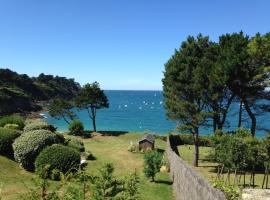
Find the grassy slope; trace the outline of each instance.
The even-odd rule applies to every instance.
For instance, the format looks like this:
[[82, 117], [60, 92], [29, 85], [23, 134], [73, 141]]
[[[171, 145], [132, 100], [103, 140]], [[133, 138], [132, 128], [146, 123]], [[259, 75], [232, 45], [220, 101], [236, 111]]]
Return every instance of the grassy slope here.
[[[167, 173], [165, 174], [159, 173], [156, 179], [157, 183], [151, 183], [145, 179], [142, 173], [143, 165], [143, 154], [139, 153], [132, 153], [126, 150], [132, 140], [134, 144], [142, 135], [136, 134], [126, 134], [119, 136], [105, 136], [97, 136], [90, 139], [85, 140], [86, 149], [90, 149], [97, 158], [97, 161], [91, 161], [87, 166], [86, 170], [93, 173], [105, 163], [110, 162], [114, 163], [115, 167], [115, 176], [124, 175], [135, 170], [138, 172], [141, 178], [140, 192], [143, 199], [148, 200], [166, 200], [173, 199], [172, 195], [172, 191], [171, 182]], [[156, 147], [161, 149], [165, 149], [165, 142], [158, 140], [156, 142]]]
[[[212, 162], [209, 158], [209, 155], [211, 155], [211, 147], [200, 147], [200, 152], [199, 167], [193, 169], [195, 169], [200, 174], [205, 177], [211, 182], [212, 181], [216, 178], [216, 168], [217, 164]], [[178, 147], [179, 151], [181, 157], [191, 165], [192, 165], [193, 158], [194, 146], [188, 145], [183, 145]], [[260, 188], [262, 184], [263, 176], [262, 174], [256, 174], [255, 177], [255, 182], [256, 188]], [[246, 185], [249, 184], [250, 174], [249, 174], [247, 175], [246, 176]], [[234, 174], [232, 174], [230, 179], [232, 184], [234, 179]], [[241, 184], [243, 184], [243, 178], [241, 178]], [[226, 174], [224, 174], [224, 179], [226, 178]]]
[[[115, 168], [115, 176], [122, 176], [128, 174], [126, 173], [132, 172], [136, 169], [141, 178], [140, 193], [144, 200], [173, 200], [171, 182], [167, 173], [159, 173], [156, 179], [158, 183], [151, 183], [144, 177], [142, 172], [143, 166], [143, 154], [139, 153], [132, 153], [127, 151], [130, 141], [136, 142], [142, 135], [136, 134], [125, 134], [118, 136], [105, 136], [97, 135], [89, 139], [84, 139], [86, 150], [90, 150], [95, 156], [96, 160], [92, 161], [88, 161], [88, 166], [86, 167], [86, 171], [91, 174], [96, 173], [103, 164], [110, 162], [114, 164]], [[32, 180], [33, 174], [27, 172], [19, 167], [17, 163], [6, 158], [0, 156], [0, 182], [4, 183], [3, 194], [5, 200], [16, 199], [18, 193], [27, 191], [26, 188], [34, 185]], [[156, 145], [158, 148], [165, 149], [165, 142], [157, 140]]]

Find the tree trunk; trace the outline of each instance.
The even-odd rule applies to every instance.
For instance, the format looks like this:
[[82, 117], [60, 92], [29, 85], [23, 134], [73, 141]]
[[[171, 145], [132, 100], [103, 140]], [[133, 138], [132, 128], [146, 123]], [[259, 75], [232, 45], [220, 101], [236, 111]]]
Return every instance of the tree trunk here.
[[193, 133], [194, 147], [195, 147], [194, 152], [194, 156], [193, 165], [194, 167], [198, 167], [199, 153], [199, 132], [198, 128], [195, 128], [195, 132]]
[[246, 110], [251, 120], [251, 133], [253, 137], [255, 136], [256, 128], [256, 118], [254, 114], [251, 110], [250, 107], [245, 99], [244, 98], [243, 102]]
[[239, 115], [238, 124], [238, 128], [242, 127], [241, 126], [242, 120], [242, 107], [243, 103], [241, 99], [239, 109]]
[[246, 175], [246, 171], [244, 171], [244, 175], [243, 180], [244, 178], [244, 187], [245, 189], [245, 184], [246, 180], [245, 182]]
[[253, 169], [253, 188], [255, 188], [255, 173]]
[[216, 180], [219, 180], [220, 178], [220, 166], [218, 165], [217, 175], [216, 176]]
[[225, 108], [225, 110], [222, 114], [222, 118], [220, 123], [220, 127], [218, 127], [221, 131], [225, 123], [228, 111], [228, 109], [229, 109], [232, 102], [235, 97], [234, 93], [229, 99]]
[[96, 121], [95, 116], [92, 120], [93, 124], [93, 129], [95, 133], [96, 131]]
[[266, 169], [263, 177], [262, 188], [263, 190], [265, 182], [267, 172]]
[[269, 171], [267, 171], [266, 180], [266, 189], [268, 189], [268, 181]]
[[70, 123], [65, 117], [63, 114], [62, 117], [67, 124], [69, 125]]
[[224, 164], [223, 163], [221, 170], [220, 175], [221, 173], [222, 179], [223, 181], [224, 179], [223, 172], [224, 168]]
[[213, 131], [215, 134], [217, 127], [217, 123], [216, 114], [214, 114], [213, 121]]
[[236, 184], [237, 180], [237, 169], [235, 169], [234, 176], [234, 186]]
[[230, 169], [228, 167], [226, 182], [225, 180], [225, 184], [227, 184], [227, 181], [230, 185]]
[[250, 176], [250, 180], [249, 187], [251, 187], [252, 181], [253, 172], [251, 172]]
[[96, 112], [94, 107], [91, 108], [92, 117], [93, 129], [95, 133], [96, 131]]

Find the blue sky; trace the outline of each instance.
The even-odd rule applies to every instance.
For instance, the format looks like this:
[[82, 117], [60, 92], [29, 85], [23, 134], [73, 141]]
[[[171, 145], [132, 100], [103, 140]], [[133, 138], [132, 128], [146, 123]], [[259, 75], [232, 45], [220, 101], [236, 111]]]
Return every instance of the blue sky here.
[[228, 0], [224, 1], [218, 0], [206, 0], [202, 1], [188, 0], [179, 0], [175, 1], [169, 0], [64, 0], [0, 0], [0, 68], [7, 67], [20, 73], [25, 73], [31, 76], [37, 75], [41, 72], [74, 78], [82, 84], [89, 82], [98, 81], [103, 89], [127, 89], [154, 90], [162, 88], [161, 80], [163, 76], [164, 65], [174, 51], [188, 35], [196, 35], [200, 33], [210, 36], [213, 40], [217, 40], [219, 35], [243, 30], [246, 34], [253, 35], [257, 32], [265, 33], [270, 31], [270, 0]]

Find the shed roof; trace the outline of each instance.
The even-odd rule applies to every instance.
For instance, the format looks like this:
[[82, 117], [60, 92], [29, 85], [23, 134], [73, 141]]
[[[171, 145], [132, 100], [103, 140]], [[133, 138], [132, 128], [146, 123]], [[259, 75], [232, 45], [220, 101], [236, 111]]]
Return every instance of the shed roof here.
[[153, 135], [149, 134], [146, 135], [145, 134], [143, 138], [138, 141], [141, 142], [145, 140], [151, 142], [149, 143], [154, 143], [155, 139]]

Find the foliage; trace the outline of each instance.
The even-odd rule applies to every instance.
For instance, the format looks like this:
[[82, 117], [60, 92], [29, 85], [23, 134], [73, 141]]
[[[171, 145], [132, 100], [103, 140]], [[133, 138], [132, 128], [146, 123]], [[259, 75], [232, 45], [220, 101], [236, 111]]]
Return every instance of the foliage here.
[[46, 75], [42, 73], [37, 77], [33, 78], [34, 81], [37, 86], [42, 92], [45, 99], [51, 99], [57, 97], [65, 98], [66, 99], [70, 99], [74, 97], [80, 89], [80, 87], [79, 83], [75, 82], [74, 79], [69, 79], [65, 77], [62, 77], [50, 75]]
[[73, 186], [69, 186], [65, 192], [64, 197], [63, 195], [62, 200], [75, 200], [73, 199], [80, 200], [85, 200], [84, 194], [85, 195], [82, 190], [83, 189]]
[[71, 148], [62, 145], [56, 144], [46, 148], [38, 155], [36, 159], [35, 164], [36, 173], [42, 176], [42, 171], [46, 165], [47, 167], [48, 165], [46, 176], [42, 178], [47, 178], [49, 177], [53, 179], [55, 178], [59, 178], [59, 172], [61, 172], [65, 174], [69, 172], [70, 173], [74, 171], [77, 171], [80, 163], [80, 153]]
[[172, 119], [180, 121], [179, 129], [192, 133], [195, 147], [194, 162], [194, 166], [198, 166], [199, 150], [198, 138], [199, 136], [199, 126], [206, 124], [206, 119], [213, 114], [206, 109], [207, 104], [204, 98], [208, 94], [209, 82], [208, 71], [215, 65], [216, 53], [217, 55], [215, 43], [210, 42], [208, 37], [204, 37], [198, 34], [197, 38], [189, 36], [186, 41], [183, 42], [179, 50], [176, 50], [174, 54], [165, 65], [165, 69], [163, 83], [163, 88], [165, 100], [165, 107], [167, 111], [167, 116]]
[[239, 188], [235, 187], [237, 186], [228, 185], [222, 181], [218, 180], [213, 182], [213, 187], [221, 190], [225, 195], [228, 200], [239, 200], [240, 198], [240, 193]]
[[30, 171], [34, 169], [34, 162], [36, 158], [39, 154], [45, 147], [59, 142], [59, 141], [56, 135], [51, 132], [47, 130], [34, 130], [36, 131], [27, 132], [23, 134], [15, 140], [13, 144], [14, 154], [15, 160], [20, 163], [22, 167]]
[[22, 130], [24, 126], [24, 121], [23, 117], [22, 117], [18, 115], [8, 115], [10, 116], [5, 116], [0, 118], [0, 127], [3, 127], [9, 124], [16, 124], [18, 127], [18, 129]]
[[119, 188], [119, 183], [115, 178], [113, 175], [114, 168], [112, 164], [105, 164], [99, 171], [99, 176], [94, 176], [91, 181], [92, 182], [93, 194], [93, 199], [96, 200], [110, 199], [113, 197], [114, 197], [120, 192], [118, 186]]
[[235, 133], [231, 134], [225, 134], [221, 136], [217, 136], [213, 137], [214, 150], [215, 154], [214, 157], [217, 162], [228, 170], [233, 169], [235, 170], [235, 181], [236, 179], [237, 171], [250, 171], [252, 175], [251, 178], [254, 178], [254, 171], [261, 171], [265, 168], [264, 164], [267, 160], [267, 147], [264, 145], [266, 140], [267, 139], [261, 140], [252, 137], [251, 132], [243, 129], [238, 129]]
[[135, 170], [135, 172], [128, 175], [123, 178], [122, 183], [122, 189], [123, 191], [117, 196], [119, 196], [118, 199], [127, 200], [139, 200], [140, 198], [139, 187], [140, 179], [136, 172]]
[[12, 144], [16, 138], [20, 136], [20, 132], [16, 130], [10, 129], [8, 129], [0, 127], [0, 155], [4, 155], [8, 156], [13, 157], [13, 151]]
[[[239, 101], [238, 123], [238, 127], [241, 128], [242, 118], [242, 110], [245, 109], [251, 122], [250, 132], [254, 137], [257, 125], [256, 117], [261, 114], [270, 110], [269, 99], [270, 90], [268, 90], [270, 82], [269, 81], [270, 61], [269, 50], [270, 32], [263, 35], [258, 34], [251, 38], [242, 32], [221, 35], [218, 43], [211, 42], [208, 37], [204, 37], [200, 35], [196, 38], [190, 36], [182, 44], [179, 50], [175, 52], [165, 65], [165, 70], [163, 82], [163, 86], [165, 101], [165, 105], [168, 117], [179, 121], [182, 129], [187, 130], [193, 134], [195, 142], [197, 140], [199, 127], [206, 125], [209, 127], [211, 121], [214, 131], [220, 130], [222, 134], [222, 129], [227, 123], [227, 115], [233, 102]], [[198, 153], [198, 147], [194, 149]], [[196, 152], [195, 156], [199, 157]], [[206, 119], [211, 118], [211, 120]]]
[[99, 84], [96, 82], [93, 83], [84, 85], [83, 87], [78, 93], [75, 99], [75, 105], [80, 109], [86, 109], [91, 120], [92, 120], [94, 132], [96, 132], [96, 113], [98, 109], [107, 108], [109, 107], [108, 99], [103, 90], [101, 90]]
[[[33, 180], [35, 184], [35, 188], [29, 188], [27, 193], [25, 193], [19, 197], [21, 198], [19, 199], [26, 200], [41, 200], [39, 199], [46, 200], [60, 200], [61, 198], [60, 199], [59, 189], [61, 189], [63, 185], [64, 184], [60, 184], [55, 187], [54, 186], [52, 191], [49, 191], [50, 183], [47, 178], [41, 178], [38, 176], [33, 179]], [[46, 169], [45, 167], [43, 173], [46, 173]]]
[[56, 118], [57, 119], [63, 118], [66, 123], [69, 124], [70, 124], [70, 121], [74, 120], [74, 119], [76, 116], [72, 110], [70, 110], [74, 107], [71, 102], [66, 100], [62, 98], [55, 98], [50, 104], [48, 110], [49, 108], [49, 115]]
[[52, 132], [56, 131], [56, 128], [52, 125], [48, 124], [47, 122], [43, 120], [37, 119], [38, 120], [34, 120], [29, 123], [28, 122], [24, 128], [24, 132], [28, 132], [36, 130], [45, 130], [52, 131]]
[[65, 138], [63, 134], [61, 133], [55, 132], [54, 134], [56, 135], [58, 142], [58, 143], [63, 144], [64, 144], [66, 139]]
[[6, 124], [4, 127], [4, 128], [9, 129], [19, 130], [19, 126], [16, 124]]
[[[178, 135], [173, 135], [173, 139], [176, 145], [194, 145], [194, 140], [192, 135], [190, 134], [176, 134]], [[209, 147], [212, 146], [212, 137], [210, 136], [199, 136], [198, 142], [199, 144], [199, 146], [205, 146]]]
[[81, 121], [77, 120], [73, 120], [69, 125], [68, 127], [69, 131], [69, 134], [72, 135], [82, 135], [83, 131], [84, 131], [84, 127]]
[[95, 160], [95, 157], [92, 152], [88, 151], [86, 151], [82, 153], [82, 157], [86, 160]]
[[63, 77], [41, 74], [37, 77], [31, 78], [24, 74], [19, 74], [8, 69], [0, 69], [0, 86], [1, 84], [0, 93], [0, 115], [13, 113], [17, 112], [32, 111], [36, 111], [42, 109], [36, 102], [36, 100], [49, 100], [58, 97], [67, 98], [69, 99], [74, 97], [80, 88], [80, 85], [73, 80], [75, 79], [68, 79]]
[[245, 138], [252, 137], [252, 135], [250, 131], [246, 129], [242, 128], [238, 128], [235, 133], [237, 137], [241, 138]]
[[71, 137], [67, 137], [65, 141], [65, 145], [76, 150], [80, 152], [84, 152], [85, 150], [84, 143], [80, 140], [73, 136], [69, 136]]
[[144, 155], [144, 170], [143, 170], [146, 177], [151, 178], [152, 181], [154, 181], [155, 176], [160, 170], [160, 169], [162, 162], [162, 154], [156, 151], [151, 151], [153, 152], [149, 152]]

